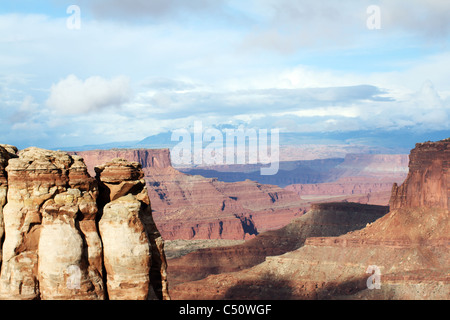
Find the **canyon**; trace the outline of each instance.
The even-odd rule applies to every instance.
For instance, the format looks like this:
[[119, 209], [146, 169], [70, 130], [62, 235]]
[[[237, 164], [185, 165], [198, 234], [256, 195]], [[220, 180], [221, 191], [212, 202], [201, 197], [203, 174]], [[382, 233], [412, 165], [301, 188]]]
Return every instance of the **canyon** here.
[[0, 299], [17, 300], [66, 300], [70, 299], [85, 300], [123, 300], [170, 299], [167, 282], [167, 263], [164, 251], [164, 242], [153, 220], [150, 201], [143, 177], [144, 173], [139, 163], [118, 159], [113, 159], [95, 168], [96, 178], [91, 177], [82, 158], [62, 152], [46, 150], [33, 147], [18, 151], [14, 146], [0, 145], [0, 236], [1, 242]]
[[[328, 217], [343, 211], [350, 214], [352, 204], [347, 203], [314, 205], [309, 212], [281, 230], [279, 235], [290, 235], [286, 230], [292, 228], [298, 233], [305, 231], [305, 225], [299, 221], [309, 218], [317, 221], [321, 215], [328, 216], [325, 223], [319, 223], [317, 227], [323, 234], [306, 234], [304, 239], [293, 245], [286, 253], [278, 254], [268, 253], [262, 262], [253, 266], [243, 263], [243, 270], [235, 271], [232, 264], [221, 263], [229, 268], [213, 274], [216, 261], [226, 252], [232, 257], [233, 247], [228, 247], [219, 252], [215, 249], [191, 253], [173, 262], [174, 270], [169, 271], [169, 278], [177, 279], [177, 269], [183, 260], [194, 264], [202, 254], [208, 256], [207, 261], [212, 261], [210, 271], [206, 262], [198, 273], [199, 280], [180, 279], [172, 289], [173, 299], [237, 299], [241, 300], [258, 299], [448, 299], [450, 280], [448, 273], [450, 238], [449, 210], [450, 182], [449, 178], [450, 138], [443, 141], [420, 143], [411, 152], [408, 175], [403, 184], [392, 186], [389, 212], [378, 212], [378, 216], [361, 228], [354, 226], [354, 230], [346, 232], [345, 228], [341, 229], [342, 235], [327, 234], [328, 222], [334, 221]], [[358, 213], [370, 214], [374, 209], [358, 203]], [[251, 241], [261, 243], [275, 231], [259, 235]], [[294, 243], [293, 239], [288, 240], [284, 237], [274, 237], [274, 243]], [[257, 253], [258, 259], [265, 254]], [[242, 250], [237, 246], [235, 252]]]
[[149, 196], [152, 200], [152, 207], [154, 220], [163, 238], [167, 240], [191, 240], [208, 239], [241, 240], [249, 239], [266, 230], [277, 229], [289, 223], [292, 219], [305, 213], [309, 204], [301, 199], [296, 193], [271, 185], [266, 185], [250, 180], [228, 183], [220, 181], [216, 178], [206, 178], [196, 175], [191, 175], [180, 172], [171, 165], [169, 149], [151, 150], [143, 149], [131, 150], [84, 151], [71, 153], [83, 157], [89, 169], [93, 168], [104, 160], [119, 157], [132, 161], [138, 161], [142, 164]]
[[372, 182], [388, 182], [395, 181], [402, 182], [406, 177], [408, 170], [408, 154], [362, 154], [348, 153], [342, 158], [334, 158], [309, 160], [281, 161], [279, 167], [279, 171], [274, 175], [264, 176], [260, 174], [260, 169], [266, 166], [255, 164], [239, 165], [216, 165], [188, 167], [182, 167], [177, 169], [183, 172], [192, 175], [201, 175], [208, 178], [217, 178], [222, 181], [229, 182], [233, 182], [242, 181], [248, 179], [264, 184], [276, 185], [283, 188], [293, 185], [307, 185], [329, 183], [335, 182], [340, 179], [356, 178], [360, 178], [360, 181], [355, 183]]
[[[279, 229], [306, 212], [314, 202], [341, 201], [351, 201], [369, 204], [388, 205], [393, 183], [400, 183], [406, 178], [408, 155], [369, 155], [349, 154], [344, 158], [289, 161], [280, 163], [281, 170], [277, 175], [264, 177], [259, 174], [260, 165], [235, 165], [213, 166], [201, 168], [174, 168], [171, 162], [169, 149], [113, 149], [71, 152], [84, 158], [90, 173], [97, 164], [109, 159], [118, 157], [141, 163], [152, 203], [153, 215], [156, 223], [164, 239], [169, 240], [199, 240], [203, 239], [248, 240], [265, 231]], [[280, 187], [294, 181], [308, 182], [308, 184], [297, 184]], [[309, 182], [322, 182], [313, 184]]]
[[[440, 141], [417, 144], [410, 155], [370, 155], [348, 154], [344, 159], [308, 162], [322, 170], [317, 181], [325, 177], [330, 181], [311, 184], [295, 184], [282, 187], [249, 180], [229, 182], [181, 172], [171, 165], [169, 149], [121, 149], [72, 152], [51, 151], [32, 147], [21, 150], [9, 145], [0, 145], [0, 299], [43, 300], [86, 299], [90, 300], [199, 299], [442, 299], [448, 297], [450, 282], [448, 271], [450, 183], [449, 171], [450, 139]], [[163, 240], [203, 241], [201, 240], [242, 241], [237, 245], [202, 248], [167, 259]], [[305, 163], [294, 161], [283, 166], [294, 170]], [[233, 173], [236, 168], [228, 167], [220, 170]], [[239, 168], [251, 173], [253, 168]]]
[[262, 233], [256, 237], [239, 245], [215, 248], [207, 248], [198, 250], [179, 258], [169, 260], [168, 276], [172, 289], [172, 293], [176, 298], [182, 291], [182, 283], [202, 279], [209, 275], [244, 270], [264, 262], [266, 257], [280, 255], [294, 250], [302, 246], [308, 238], [315, 237], [338, 236], [354, 230], [362, 229], [368, 224], [380, 218], [388, 212], [388, 206], [365, 205], [354, 203], [324, 203], [322, 204], [313, 204], [307, 214], [295, 219], [283, 228]]
[[408, 165], [409, 159], [408, 155], [391, 155], [369, 154], [347, 154], [343, 162], [330, 170], [331, 181], [322, 183], [306, 184], [295, 184], [285, 187], [285, 190], [293, 191], [299, 195], [304, 199], [318, 201], [332, 197], [334, 201], [349, 201], [368, 204], [381, 205], [388, 205], [390, 198], [393, 184], [398, 184], [404, 181], [408, 173]]

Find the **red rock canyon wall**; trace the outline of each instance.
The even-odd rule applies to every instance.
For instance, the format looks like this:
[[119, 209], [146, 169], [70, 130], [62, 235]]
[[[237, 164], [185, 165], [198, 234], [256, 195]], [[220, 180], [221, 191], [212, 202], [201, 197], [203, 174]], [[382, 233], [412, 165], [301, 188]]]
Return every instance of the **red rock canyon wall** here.
[[145, 174], [145, 179], [152, 203], [153, 217], [164, 239], [226, 239], [233, 240], [248, 239], [263, 231], [279, 228], [287, 224], [294, 218], [304, 213], [308, 205], [293, 192], [284, 190], [276, 186], [265, 185], [250, 181], [226, 183], [213, 178], [207, 178], [185, 174], [173, 168], [170, 159], [170, 153], [168, 149], [153, 150], [141, 149], [133, 150], [118, 150], [74, 152], [84, 158], [88, 168], [93, 168], [104, 161], [119, 157], [132, 161], [140, 162]]
[[405, 183], [400, 186], [396, 183], [393, 187], [390, 205], [392, 209], [397, 209], [405, 207], [424, 207], [428, 208], [435, 207], [446, 209], [450, 209], [450, 143], [448, 139], [443, 141], [433, 143], [433, 142], [420, 143], [416, 145], [416, 148], [412, 150], [410, 157], [409, 172]]
[[[174, 298], [179, 299], [387, 299], [447, 299], [450, 288], [450, 279], [448, 274], [450, 257], [450, 225], [448, 201], [448, 179], [450, 138], [442, 141], [419, 144], [411, 152], [408, 177], [401, 187], [394, 186], [392, 196], [390, 212], [373, 222], [367, 224], [364, 229], [352, 231], [342, 236], [310, 236], [300, 248], [279, 256], [267, 257], [264, 262], [243, 271], [213, 275], [201, 280], [183, 283], [174, 288]], [[373, 282], [369, 283], [374, 268], [380, 272], [379, 288], [370, 288]], [[338, 210], [332, 206], [327, 208], [331, 213]]]

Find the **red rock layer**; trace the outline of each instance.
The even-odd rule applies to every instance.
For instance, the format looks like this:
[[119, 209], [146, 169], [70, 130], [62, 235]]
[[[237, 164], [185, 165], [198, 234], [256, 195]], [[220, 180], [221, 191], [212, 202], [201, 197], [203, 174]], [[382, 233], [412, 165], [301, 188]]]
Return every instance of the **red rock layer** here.
[[[318, 237], [308, 238], [303, 246], [298, 249], [279, 256], [266, 257], [265, 262], [243, 271], [213, 275], [201, 280], [183, 283], [173, 288], [172, 293], [174, 299], [220, 299], [243, 300], [266, 299], [272, 300], [301, 299], [447, 299], [450, 286], [450, 279], [448, 272], [449, 251], [450, 247], [448, 213], [442, 209], [423, 209], [417, 208], [412, 210], [400, 209], [394, 211], [363, 229], [340, 237]], [[380, 289], [369, 290], [367, 282], [372, 274], [366, 273], [370, 266], [376, 266], [381, 272]], [[424, 227], [423, 220], [424, 215], [434, 222]], [[405, 231], [405, 225], [410, 227]]]
[[415, 149], [411, 150], [409, 170], [410, 170], [405, 183], [400, 186], [394, 185], [392, 191], [392, 197], [390, 203], [391, 209], [396, 209], [404, 207], [425, 207], [429, 208], [434, 207], [448, 209], [450, 208], [450, 140], [448, 139], [438, 142], [429, 142], [417, 144]]
[[125, 159], [131, 162], [137, 162], [141, 164], [143, 168], [166, 168], [171, 166], [170, 153], [169, 149], [113, 149], [111, 150], [98, 150], [92, 151], [70, 152], [68, 153], [81, 156], [84, 160], [89, 172], [93, 176], [95, 176], [94, 168], [99, 165], [106, 163], [116, 158]]
[[300, 195], [344, 195], [362, 195], [366, 194], [386, 191], [391, 192], [392, 188], [394, 182], [379, 181], [375, 180], [371, 181], [365, 178], [345, 178], [332, 183], [291, 185], [284, 189], [295, 192]]
[[287, 186], [285, 189], [296, 193], [301, 196], [316, 196], [316, 201], [320, 200], [320, 196], [340, 196], [333, 201], [348, 201], [379, 205], [388, 205], [393, 184], [403, 182], [407, 176], [408, 170], [408, 155], [394, 155], [350, 154], [346, 156], [345, 161], [334, 169], [332, 175], [338, 178], [336, 181], [314, 184], [298, 184]]
[[[362, 229], [337, 237], [312, 236], [298, 249], [279, 256], [267, 257], [265, 262], [244, 271], [210, 276], [201, 280], [183, 284], [176, 288], [174, 294], [177, 299], [447, 299], [450, 288], [450, 279], [448, 275], [450, 244], [450, 224], [448, 204], [448, 191], [446, 182], [448, 178], [448, 147], [450, 139], [441, 142], [420, 144], [411, 152], [410, 174], [401, 188], [394, 188], [392, 196], [392, 207], [389, 213]], [[380, 272], [379, 287], [371, 288], [376, 277], [372, 277], [373, 270]]]
[[387, 213], [388, 207], [364, 205], [353, 203], [333, 203], [329, 204], [315, 204], [308, 213], [294, 220], [283, 228], [263, 233], [241, 245], [228, 247], [203, 249], [189, 254], [180, 258], [169, 260], [169, 276], [170, 282], [173, 287], [171, 293], [173, 298], [177, 299], [183, 296], [184, 289], [182, 283], [204, 278], [209, 275], [237, 271], [249, 268], [263, 262], [266, 257], [280, 255], [303, 246], [308, 237], [319, 236], [336, 236], [365, 227], [369, 223], [373, 222]]
[[190, 176], [181, 173], [172, 168], [164, 170], [146, 170], [147, 183], [152, 200], [152, 207], [154, 211], [155, 222], [165, 239], [224, 239], [233, 240], [250, 238], [262, 231], [277, 228], [288, 223], [295, 217], [302, 214], [307, 204], [294, 194], [275, 186], [267, 186], [250, 181], [231, 183], [220, 182], [216, 179], [208, 179], [198, 176]]
[[[171, 166], [169, 150], [152, 150], [141, 149], [137, 150], [118, 150], [75, 152], [83, 157], [89, 168], [99, 165], [101, 161], [110, 160], [115, 157], [120, 157], [130, 161], [140, 162], [145, 174], [145, 179], [152, 203], [153, 217], [164, 239], [248, 239], [263, 231], [274, 229], [284, 226], [297, 216], [302, 214], [309, 205], [304, 202], [294, 193], [275, 186], [264, 185], [250, 181], [231, 183], [225, 183], [217, 180], [183, 174]], [[112, 171], [110, 175], [115, 176]]]

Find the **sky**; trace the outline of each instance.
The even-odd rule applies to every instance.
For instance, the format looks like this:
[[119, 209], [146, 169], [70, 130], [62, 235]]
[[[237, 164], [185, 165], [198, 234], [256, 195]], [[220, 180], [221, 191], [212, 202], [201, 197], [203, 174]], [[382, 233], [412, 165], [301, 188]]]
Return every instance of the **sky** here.
[[0, 142], [24, 147], [58, 148], [126, 141], [137, 141], [156, 134], [182, 128], [191, 128], [196, 121], [202, 121], [204, 127], [226, 125], [320, 135], [325, 134], [376, 132], [387, 137], [394, 132], [415, 133], [450, 132], [450, 18], [450, 1], [444, 0], [340, 0], [130, 0], [126, 1], [112, 0], [1, 0], [0, 8]]

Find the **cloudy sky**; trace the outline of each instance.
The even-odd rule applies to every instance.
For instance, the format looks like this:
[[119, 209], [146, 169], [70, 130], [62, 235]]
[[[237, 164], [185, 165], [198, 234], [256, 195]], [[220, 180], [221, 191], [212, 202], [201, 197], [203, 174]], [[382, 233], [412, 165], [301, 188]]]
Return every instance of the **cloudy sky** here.
[[21, 148], [33, 145], [46, 148], [67, 147], [122, 141], [141, 140], [148, 136], [175, 129], [192, 127], [197, 120], [202, 120], [205, 127], [227, 124], [262, 129], [279, 128], [283, 131], [304, 133], [361, 132], [381, 132], [388, 135], [393, 131], [416, 132], [450, 131], [450, 18], [450, 0], [340, 0], [124, 0], [1, 0], [0, 7], [0, 143], [14, 144]]

